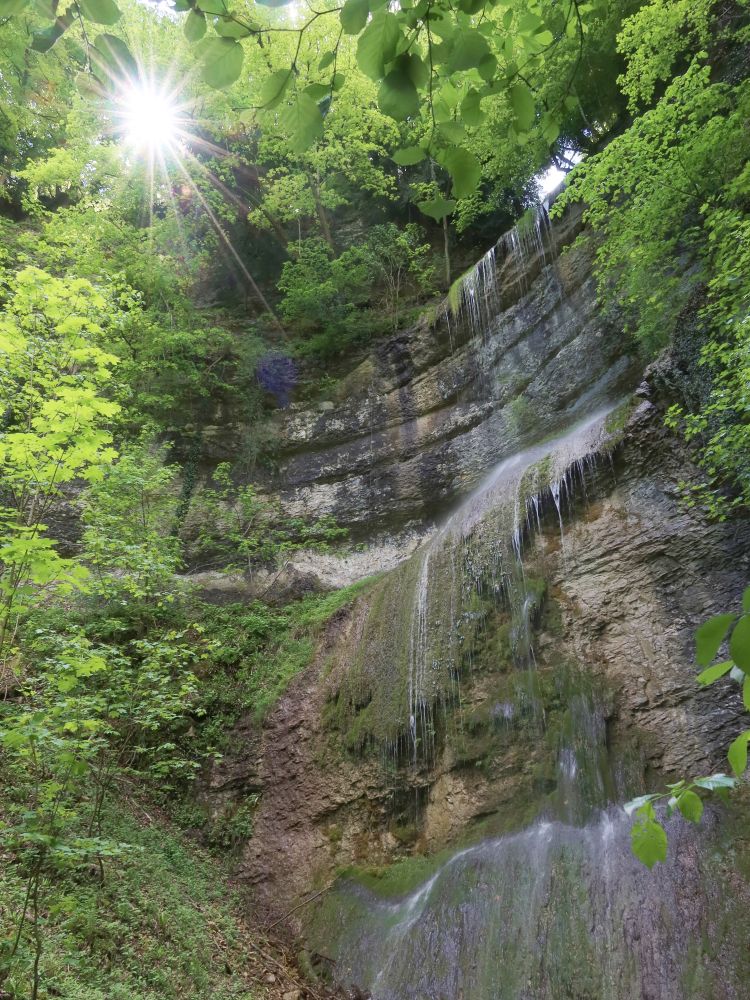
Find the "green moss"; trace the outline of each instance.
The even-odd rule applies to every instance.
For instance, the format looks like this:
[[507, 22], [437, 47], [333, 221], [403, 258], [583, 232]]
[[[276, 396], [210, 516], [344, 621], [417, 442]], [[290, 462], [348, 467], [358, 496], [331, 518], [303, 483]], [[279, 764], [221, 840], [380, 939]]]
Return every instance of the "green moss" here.
[[610, 448], [614, 447], [624, 436], [625, 430], [632, 414], [637, 404], [636, 397], [630, 397], [615, 408], [606, 418], [604, 427], [607, 434], [610, 439], [608, 443]]
[[442, 862], [450, 856], [451, 852], [446, 851], [430, 858], [416, 856], [404, 859], [391, 865], [379, 867], [374, 866], [364, 868], [353, 866], [341, 869], [338, 874], [342, 880], [350, 880], [362, 885], [383, 898], [393, 898], [405, 895], [422, 885], [440, 866]]
[[292, 680], [311, 663], [325, 626], [336, 613], [351, 603], [374, 582], [372, 577], [331, 593], [310, 595], [281, 609], [272, 609], [260, 602], [249, 605], [231, 605], [220, 607], [201, 605], [194, 609], [201, 628], [212, 637], [212, 659], [205, 665], [202, 697], [205, 722], [200, 731], [208, 744], [218, 747], [233, 723], [243, 712], [251, 712], [260, 722], [278, 701]]
[[392, 836], [403, 846], [411, 846], [415, 844], [418, 838], [418, 829], [416, 824], [412, 824], [400, 825], [393, 822], [388, 829]]

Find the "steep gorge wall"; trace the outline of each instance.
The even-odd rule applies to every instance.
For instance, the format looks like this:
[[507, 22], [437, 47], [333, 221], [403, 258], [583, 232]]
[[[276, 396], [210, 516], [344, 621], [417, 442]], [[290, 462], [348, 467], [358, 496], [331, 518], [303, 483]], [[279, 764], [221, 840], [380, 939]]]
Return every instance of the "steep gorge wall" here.
[[[460, 705], [448, 709], [462, 736], [442, 740], [435, 758], [414, 768], [404, 756], [394, 762], [376, 748], [349, 746], [346, 733], [331, 725], [330, 709], [353, 661], [372, 605], [373, 591], [333, 620], [313, 665], [295, 680], [251, 745], [241, 728], [233, 741], [234, 753], [214, 770], [212, 792], [219, 797], [236, 768], [249, 767], [252, 787], [263, 790], [252, 837], [243, 852], [238, 873], [257, 902], [278, 918], [349, 865], [375, 866], [479, 836], [521, 829], [566, 789], [559, 767], [559, 733], [568, 709], [559, 684], [569, 669], [595, 687], [604, 731], [600, 739], [616, 762], [612, 779], [622, 799], [649, 779], [722, 769], [726, 745], [743, 709], [730, 685], [701, 690], [695, 682], [693, 631], [706, 615], [733, 605], [750, 571], [750, 524], [709, 524], [699, 513], [681, 508], [676, 486], [690, 468], [686, 458], [662, 429], [662, 414], [649, 400], [641, 400], [610, 465], [603, 465], [587, 485], [588, 497], [565, 516], [562, 546], [556, 510], [550, 501], [526, 556], [528, 566], [544, 576], [547, 595], [533, 635], [547, 736], [522, 716], [498, 724], [498, 705], [515, 671], [490, 622], [471, 671], [462, 675]], [[288, 923], [301, 932], [305, 914], [298, 911]]]
[[465, 280], [458, 310], [442, 307], [411, 330], [387, 340], [335, 388], [333, 399], [321, 403], [317, 410], [291, 408], [278, 418], [278, 488], [289, 513], [309, 518], [329, 513], [359, 536], [371, 536], [377, 528], [392, 528], [439, 513], [445, 505], [471, 490], [490, 466], [541, 434], [551, 432], [585, 410], [592, 395], [615, 394], [635, 385], [638, 367], [616, 325], [605, 321], [597, 307], [588, 248], [572, 245], [581, 228], [580, 216], [573, 211], [551, 228], [545, 215], [531, 217], [515, 239], [501, 241]]
[[[698, 689], [692, 655], [693, 630], [708, 613], [733, 606], [750, 570], [750, 524], [714, 524], [680, 504], [678, 483], [694, 474], [687, 453], [663, 428], [664, 372], [655, 368], [620, 414], [625, 426], [612, 426], [598, 453], [577, 461], [566, 500], [557, 482], [542, 480], [536, 498], [539, 522], [523, 532], [523, 602], [533, 645], [533, 669], [520, 669], [513, 638], [517, 623], [506, 595], [485, 586], [460, 614], [466, 650], [451, 668], [449, 688], [432, 690], [428, 719], [410, 722], [407, 668], [386, 650], [382, 676], [374, 670], [373, 629], [389, 638], [413, 621], [420, 552], [372, 585], [354, 605], [332, 618], [314, 661], [291, 685], [262, 727], [244, 718], [230, 739], [231, 750], [208, 775], [204, 795], [215, 813], [260, 792], [252, 836], [243, 847], [237, 872], [255, 902], [294, 933], [303, 932], [309, 910], [301, 904], [348, 866], [378, 867], [486, 836], [514, 831], [549, 813], [584, 821], [575, 785], [585, 786], [589, 806], [620, 800], [665, 776], [718, 769], [742, 709], [730, 686]], [[362, 535], [431, 518], [465, 496], [497, 462], [636, 388], [639, 370], [620, 331], [603, 321], [595, 303], [587, 253], [580, 246], [552, 255], [575, 236], [580, 222], [571, 216], [553, 233], [520, 249], [504, 243], [491, 261], [495, 273], [467, 279], [474, 295], [456, 317], [443, 310], [435, 321], [387, 342], [340, 387], [340, 399], [313, 411], [296, 410], [283, 418], [279, 487], [289, 510], [306, 517], [330, 513]], [[587, 742], [588, 759], [605, 761], [585, 774], [574, 774], [576, 740]], [[377, 569], [378, 546], [363, 563], [351, 563]], [[429, 739], [432, 753], [414, 752]], [[397, 560], [389, 548], [384, 570]]]

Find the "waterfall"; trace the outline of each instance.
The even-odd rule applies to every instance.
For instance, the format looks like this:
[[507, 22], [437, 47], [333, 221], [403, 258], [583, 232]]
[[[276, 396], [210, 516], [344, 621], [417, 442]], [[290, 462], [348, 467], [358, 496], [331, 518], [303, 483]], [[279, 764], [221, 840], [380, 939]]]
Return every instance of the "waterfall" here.
[[[559, 397], [546, 407], [522, 392], [518, 397], [531, 412], [527, 428], [496, 447], [492, 466], [438, 523], [419, 549], [378, 582], [328, 718], [349, 751], [379, 755], [387, 764], [395, 802], [408, 799], [411, 819], [417, 826], [436, 777], [455, 765], [486, 768], [483, 781], [503, 783], [512, 768], [522, 774], [515, 800], [501, 797], [494, 816], [464, 835], [471, 843], [425, 862], [406, 860], [395, 866], [391, 893], [358, 879], [341, 879], [311, 917], [308, 936], [312, 949], [334, 960], [337, 980], [369, 990], [375, 1000], [625, 1000], [638, 997], [662, 1000], [743, 995], [716, 991], [702, 961], [699, 943], [706, 934], [710, 859], [703, 861], [698, 838], [677, 819], [670, 821], [671, 861], [650, 874], [629, 853], [629, 821], [618, 804], [642, 789], [643, 763], [636, 744], [614, 745], [608, 732], [609, 696], [585, 664], [559, 658], [549, 637], [540, 655], [538, 636], [548, 603], [548, 566], [564, 579], [581, 555], [566, 537], [566, 524], [612, 476], [611, 459], [628, 405], [612, 389], [612, 380], [599, 372], [568, 404], [568, 386], [553, 386]], [[525, 295], [562, 296], [555, 239], [545, 207], [539, 207], [503, 238], [455, 285], [445, 309], [446, 318], [469, 327], [475, 352], [486, 359], [486, 386], [497, 382], [505, 326], [522, 323]], [[711, 899], [728, 920], [732, 903]], [[500, 407], [489, 390], [486, 405]], [[488, 435], [499, 425], [487, 420]], [[510, 288], [513, 306], [504, 305]]]
[[413, 556], [386, 576], [377, 589], [376, 606], [366, 623], [351, 669], [339, 697], [339, 710], [356, 714], [358, 704], [367, 703], [352, 731], [388, 747], [388, 756], [398, 757], [400, 747], [407, 747], [412, 765], [428, 764], [434, 759], [436, 727], [450, 717], [449, 709], [460, 697], [461, 677], [467, 667], [466, 658], [491, 606], [502, 606], [508, 616], [511, 659], [518, 671], [514, 687], [526, 711], [537, 712], [533, 678], [526, 675], [534, 668], [533, 619], [539, 603], [538, 581], [529, 579], [524, 569], [523, 549], [542, 525], [542, 509], [553, 501], [563, 527], [564, 498], [585, 494], [585, 480], [596, 475], [598, 464], [615, 439], [608, 429], [611, 417], [619, 404], [610, 402], [572, 424], [561, 434], [504, 458], [443, 522]]
[[[669, 824], [675, 859], [650, 873], [633, 858], [629, 849], [629, 823], [623, 812], [612, 808], [582, 828], [543, 820], [516, 834], [484, 841], [449, 857], [417, 890], [390, 901], [360, 886], [344, 883], [327, 902], [326, 916], [339, 930], [337, 953], [339, 978], [370, 990], [375, 1000], [552, 1000], [580, 998], [587, 1000], [675, 1000], [736, 996], [728, 982], [709, 985], [695, 941], [702, 922], [693, 899], [704, 891], [705, 875], [697, 861], [696, 838], [677, 820]], [[715, 900], [717, 911], [725, 909], [723, 901]]]
[[[546, 203], [538, 203], [529, 208], [519, 222], [500, 238], [473, 267], [454, 282], [442, 311], [450, 328], [451, 321], [467, 324], [473, 336], [481, 338], [501, 307], [505, 272], [512, 271], [511, 287], [516, 294], [529, 291], [531, 262], [538, 258], [541, 268], [555, 260], [557, 252], [552, 225]], [[503, 273], [501, 277], [498, 272], [499, 267]]]

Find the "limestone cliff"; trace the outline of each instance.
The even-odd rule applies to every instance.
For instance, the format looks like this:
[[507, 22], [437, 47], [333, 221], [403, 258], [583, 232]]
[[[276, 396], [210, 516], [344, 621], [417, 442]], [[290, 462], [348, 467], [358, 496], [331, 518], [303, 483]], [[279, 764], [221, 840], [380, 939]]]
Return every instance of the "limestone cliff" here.
[[[382, 572], [352, 606], [334, 616], [309, 668], [295, 679], [261, 728], [244, 719], [231, 738], [232, 751], [208, 774], [204, 794], [213, 808], [249, 789], [261, 795], [252, 835], [242, 850], [237, 873], [256, 904], [324, 954], [327, 940], [349, 980], [369, 987], [382, 973], [361, 958], [381, 948], [392, 979], [377, 979], [383, 997], [399, 996], [406, 972], [387, 957], [394, 903], [378, 938], [347, 939], [346, 924], [368, 927], [378, 904], [335, 890], [318, 910], [319, 894], [350, 866], [376, 873], [405, 858], [417, 873], [442, 851], [468, 844], [496, 844], [489, 855], [528, 865], [553, 821], [562, 858], [585, 828], [591, 849], [582, 861], [593, 897], [599, 894], [609, 827], [600, 818], [613, 805], [671, 776], [718, 769], [743, 706], [729, 684], [701, 690], [695, 682], [693, 631], [707, 615], [735, 603], [750, 571], [750, 522], [715, 523], [681, 503], [679, 483], [694, 474], [685, 446], [663, 429], [667, 361], [642, 376], [626, 339], [597, 309], [586, 248], [570, 244], [580, 225], [574, 216], [552, 230], [536, 215], [531, 238], [508, 237], [468, 276], [434, 320], [384, 344], [343, 383], [337, 399], [315, 411], [296, 410], [281, 419], [282, 460], [277, 484], [288, 510], [308, 516], [330, 513], [370, 540], [368, 570], [383, 556]], [[693, 939], [676, 935], [652, 914], [644, 924], [650, 890], [620, 865], [616, 881], [636, 939], [655, 934], [666, 950], [685, 948]], [[676, 909], [695, 901], [695, 934], [718, 934], [696, 865], [663, 877]], [[661, 981], [654, 998], [698, 997], [717, 971], [711, 966], [702, 987]], [[382, 545], [382, 531], [412, 525], [420, 530], [404, 549]], [[639, 975], [610, 970], [615, 997], [643, 987]], [[400, 925], [410, 932], [427, 895], [406, 896]], [[435, 913], [425, 916], [435, 941], [449, 932]], [[491, 977], [475, 987], [476, 1000], [495, 995]], [[541, 982], [528, 996], [555, 996], [553, 985]], [[560, 862], [554, 851], [539, 863], [549, 875]], [[597, 978], [587, 996], [600, 996], [606, 980]], [[333, 573], [328, 556], [319, 565], [322, 580]], [[737, 887], [731, 905], [747, 896], [746, 887]], [[527, 908], [541, 921], [534, 895]], [[591, 961], [582, 947], [580, 969]], [[685, 840], [684, 859], [696, 853]]]

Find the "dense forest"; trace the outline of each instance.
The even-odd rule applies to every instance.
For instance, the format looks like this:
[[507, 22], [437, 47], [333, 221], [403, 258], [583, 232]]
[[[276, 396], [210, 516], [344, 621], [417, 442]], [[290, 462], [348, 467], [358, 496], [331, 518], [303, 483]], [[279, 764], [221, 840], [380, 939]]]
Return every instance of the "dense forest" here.
[[[440, 851], [478, 841], [479, 826], [426, 843], [422, 825], [454, 718], [467, 770], [490, 774], [490, 749], [465, 750], [480, 728], [455, 643], [481, 673], [483, 656], [508, 657], [516, 684], [538, 667], [522, 739], [541, 747], [556, 716], [545, 700], [545, 642], [577, 608], [527, 567], [486, 576], [434, 612], [425, 611], [428, 573], [458, 574], [436, 547], [416, 571], [407, 557], [497, 462], [534, 445], [539, 535], [545, 509], [555, 539], [563, 527], [559, 483], [568, 483], [568, 516], [578, 516], [567, 468], [555, 480], [543, 444], [568, 424], [538, 421], [532, 368], [457, 389], [463, 344], [487, 353], [494, 322], [528, 326], [534, 283], [552, 267], [562, 300], [576, 253], [591, 273], [600, 329], [614, 330], [628, 392], [609, 463], [626, 462], [633, 393], [643, 377], [653, 388], [657, 441], [684, 464], [666, 493], [677, 514], [701, 536], [734, 540], [714, 558], [702, 605], [694, 587], [705, 566], [670, 561], [663, 578], [692, 602], [683, 622], [692, 638], [682, 686], [714, 698], [706, 725], [685, 715], [697, 749], [662, 767], [645, 751], [644, 780], [614, 785], [596, 809], [628, 801], [627, 836], [648, 884], [692, 835], [736, 837], [742, 824], [750, 700], [750, 591], [737, 584], [750, 570], [750, 21], [744, 0], [344, 0], [162, 0], [0, 0], [0, 999], [153, 1000], [350, 996], [447, 998], [636, 996], [573, 979], [550, 985], [387, 986], [373, 972], [341, 975], [321, 942], [320, 921], [346, 925], [350, 910], [321, 911], [309, 935], [285, 920], [332, 886], [320, 875], [277, 911], [257, 899], [242, 870], [267, 799], [268, 777], [218, 801], [210, 792], [241, 740], [272, 740], [287, 693], [321, 661], [322, 720], [336, 768], [389, 768], [388, 796], [372, 793], [388, 849], [352, 848], [340, 799], [328, 814], [324, 832], [337, 879], [356, 861], [366, 882], [388, 884], [393, 860], [416, 865], [396, 897], [423, 883]], [[393, 397], [405, 415], [398, 462], [419, 458], [428, 355], [446, 340], [438, 414], [465, 406], [500, 413], [510, 382], [521, 386], [504, 410], [513, 446], [489, 441], [483, 467], [456, 473], [419, 508], [382, 489], [383, 515], [339, 489], [335, 503], [304, 503], [293, 475], [311, 449], [334, 442], [340, 468], [372, 483], [375, 451], [397, 425], [395, 408], [374, 427], [370, 400], [384, 365], [399, 362]], [[642, 997], [741, 997], [696, 977], [689, 986], [640, 987]], [[450, 617], [450, 671], [428, 691], [425, 674], [441, 657], [423, 652]], [[553, 783], [533, 760], [545, 804], [496, 829], [504, 835], [549, 815]], [[497, 290], [500, 249], [533, 273]], [[366, 675], [401, 661], [385, 642], [389, 632], [404, 636], [403, 692], [389, 673]], [[556, 707], [571, 664], [550, 660]], [[375, 625], [355, 626], [364, 605], [383, 620], [376, 649]], [[320, 484], [347, 482], [333, 464], [319, 472]], [[467, 566], [478, 566], [485, 551], [463, 542]], [[534, 750], [524, 750], [510, 770], [529, 771]], [[512, 718], [511, 698], [497, 696], [497, 717]], [[356, 631], [364, 659], [343, 649]], [[573, 369], [597, 368], [588, 348]], [[586, 449], [572, 455], [586, 480]], [[591, 470], [588, 493], [606, 489]]]

